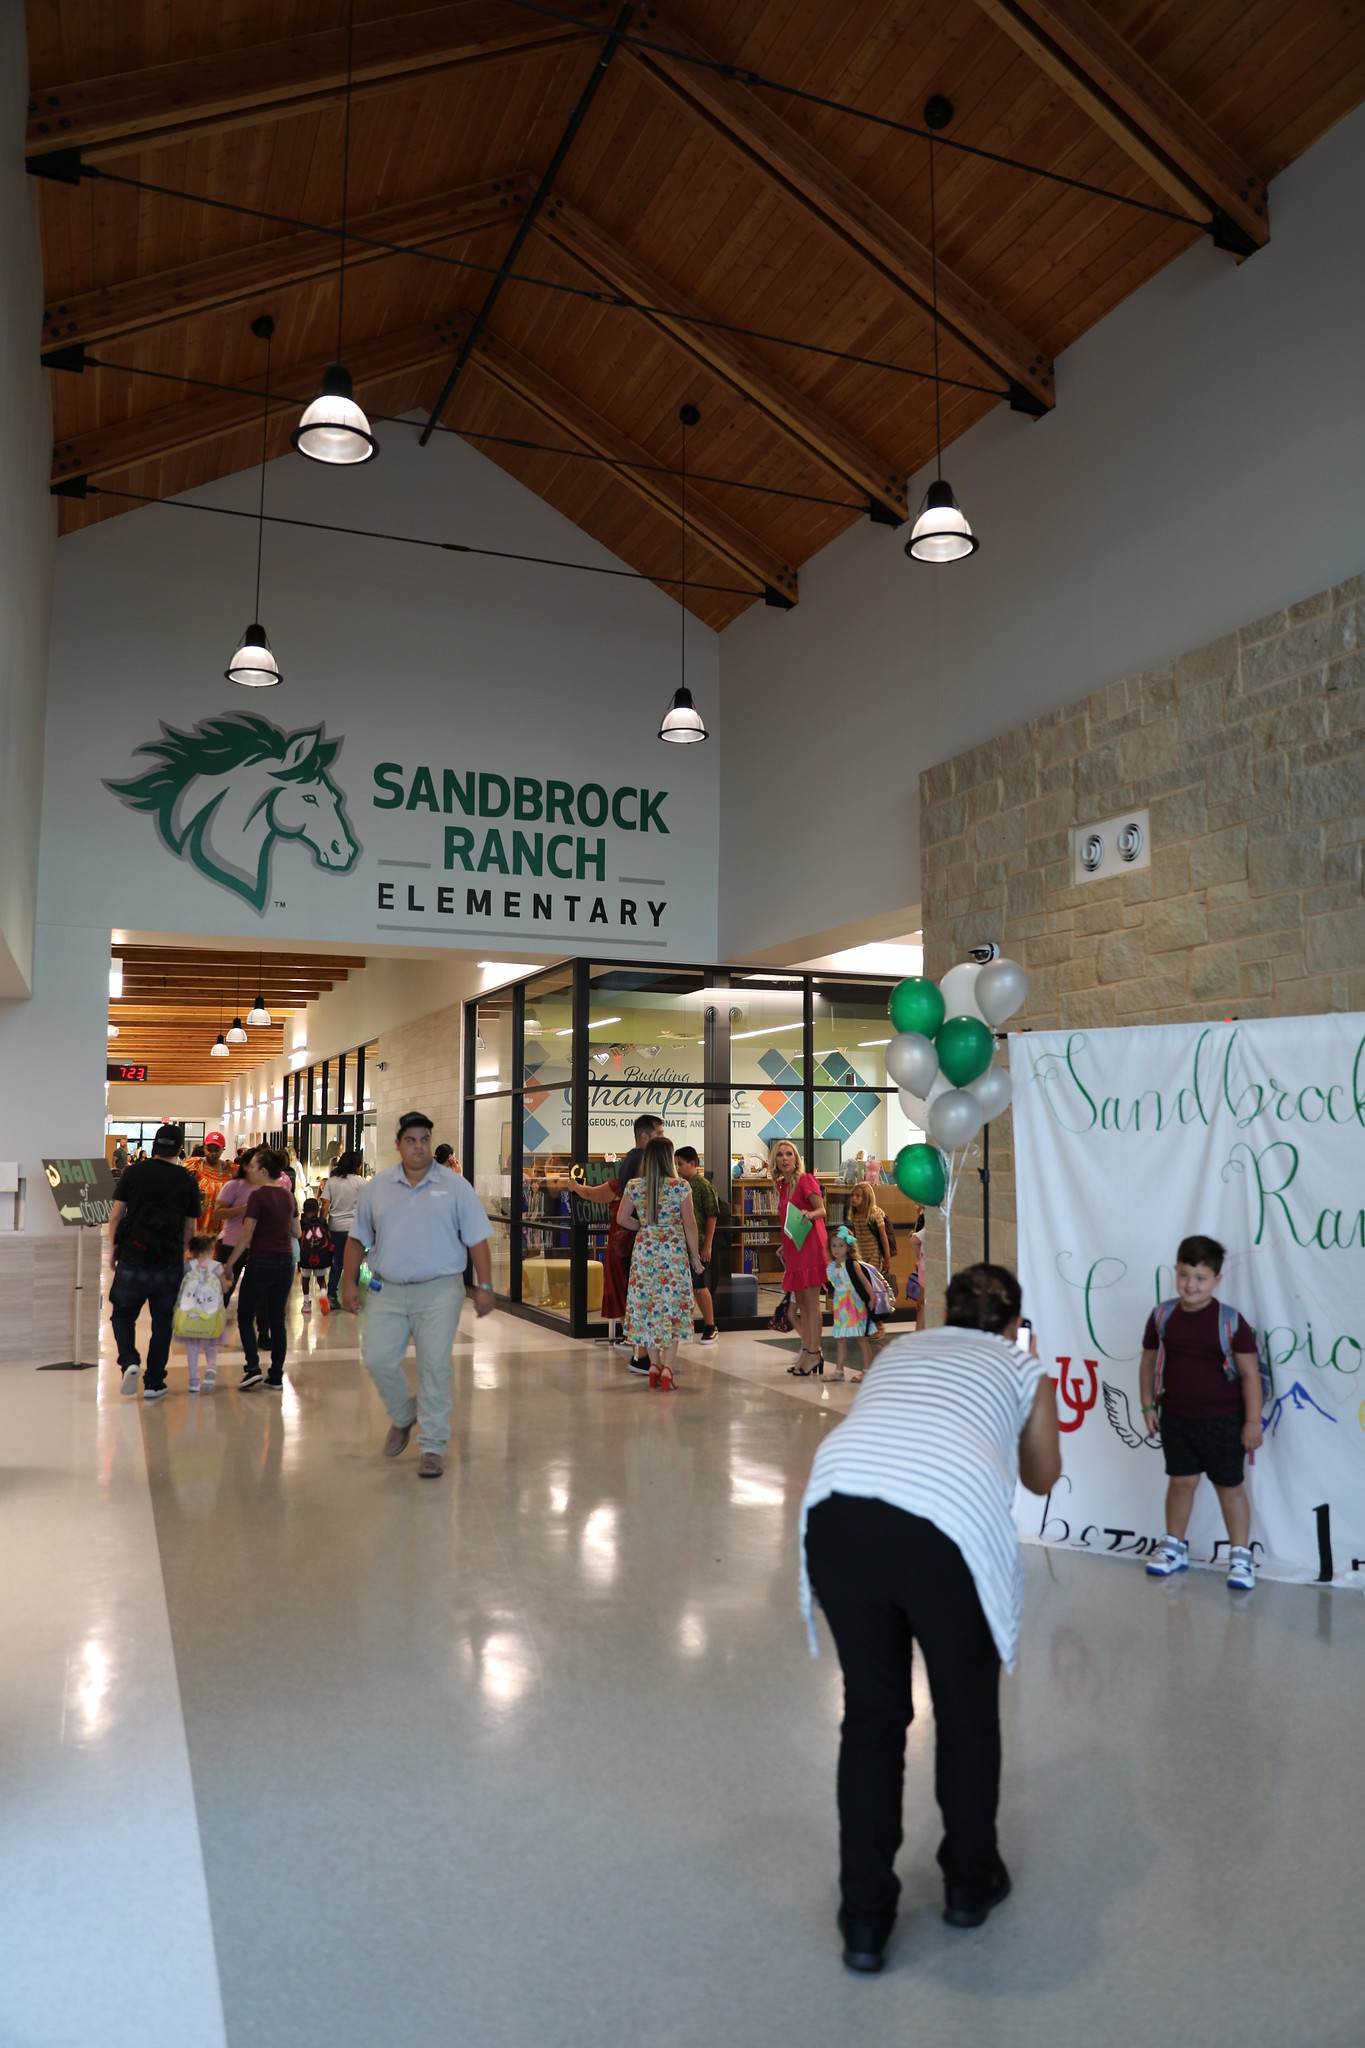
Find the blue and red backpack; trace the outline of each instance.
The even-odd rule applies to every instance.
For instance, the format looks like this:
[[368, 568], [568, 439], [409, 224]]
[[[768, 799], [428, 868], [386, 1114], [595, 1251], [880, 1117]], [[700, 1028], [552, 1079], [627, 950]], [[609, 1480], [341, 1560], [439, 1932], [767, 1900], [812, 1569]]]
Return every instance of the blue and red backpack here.
[[[1218, 1302], [1218, 1327], [1226, 1378], [1235, 1382], [1239, 1376], [1233, 1352], [1233, 1343], [1241, 1313], [1232, 1305]], [[1160, 1404], [1164, 1378], [1165, 1356], [1164, 1334], [1172, 1315], [1180, 1305], [1177, 1298], [1160, 1302], [1153, 1313], [1158, 1339], [1155, 1378], [1155, 1399]], [[1267, 1362], [1258, 1350], [1263, 1405], [1268, 1407], [1272, 1396], [1271, 1376]]]

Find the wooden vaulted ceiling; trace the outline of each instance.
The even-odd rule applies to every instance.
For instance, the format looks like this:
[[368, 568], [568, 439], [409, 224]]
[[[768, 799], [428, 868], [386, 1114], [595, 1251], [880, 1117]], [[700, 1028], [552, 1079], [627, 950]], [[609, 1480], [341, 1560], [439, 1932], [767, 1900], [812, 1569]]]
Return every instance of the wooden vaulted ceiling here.
[[[637, 5], [594, 101], [441, 420], [638, 570], [665, 583], [678, 572], [679, 405], [701, 409], [689, 442], [689, 579], [689, 607], [720, 628], [768, 589], [795, 599], [800, 564], [876, 503], [905, 516], [905, 479], [934, 452], [931, 365], [928, 150], [921, 139], [798, 96], [811, 93], [914, 124], [934, 92], [954, 102], [951, 137], [1171, 211], [1174, 219], [955, 150], [937, 153], [945, 442], [1000, 403], [1050, 408], [1054, 357], [1219, 218], [1229, 263], [1267, 239], [1266, 181], [1365, 96], [1365, 9], [1320, 0], [671, 0]], [[44, 351], [85, 346], [102, 367], [51, 370], [55, 484], [93, 494], [61, 499], [63, 532], [252, 465], [260, 456], [258, 314], [276, 317], [270, 453], [280, 455], [336, 344], [336, 226], [341, 219], [346, 0], [28, 0], [31, 161], [56, 157], [74, 182], [43, 180]], [[348, 247], [344, 358], [372, 415], [432, 406], [605, 44], [616, 2], [356, 0], [349, 214], [354, 230], [402, 251]], [[686, 61], [701, 52], [736, 68], [733, 76]]]
[[[337, 954], [263, 954], [115, 942], [111, 953], [123, 960], [123, 993], [109, 1002], [108, 1022], [119, 1027], [119, 1039], [109, 1041], [110, 1060], [146, 1064], [152, 1087], [222, 1083], [234, 1075], [285, 1053], [285, 1021], [366, 964], [364, 956]], [[232, 1047], [228, 1060], [213, 1058], [209, 1051], [220, 1030], [225, 1031], [238, 1012], [244, 1021], [259, 991], [273, 1019], [269, 1027], [249, 1028], [248, 1043]]]

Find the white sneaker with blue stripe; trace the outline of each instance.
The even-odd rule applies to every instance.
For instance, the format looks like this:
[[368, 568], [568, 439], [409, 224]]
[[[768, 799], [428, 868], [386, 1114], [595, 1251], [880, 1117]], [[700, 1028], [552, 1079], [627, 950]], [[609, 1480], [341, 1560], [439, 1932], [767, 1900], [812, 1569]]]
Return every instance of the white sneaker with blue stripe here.
[[1230, 1551], [1230, 1567], [1227, 1579], [1228, 1587], [1235, 1590], [1255, 1590], [1255, 1567], [1250, 1549], [1242, 1546], [1233, 1546]]
[[1164, 1578], [1187, 1571], [1189, 1566], [1187, 1541], [1167, 1534], [1161, 1549], [1153, 1554], [1146, 1566], [1147, 1575]]

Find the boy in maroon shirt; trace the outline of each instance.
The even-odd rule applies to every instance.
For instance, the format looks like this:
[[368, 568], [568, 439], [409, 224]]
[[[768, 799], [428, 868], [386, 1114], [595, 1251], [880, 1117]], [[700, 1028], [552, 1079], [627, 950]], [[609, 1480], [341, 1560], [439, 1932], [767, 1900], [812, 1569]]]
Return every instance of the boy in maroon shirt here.
[[1188, 1569], [1187, 1528], [1201, 1474], [1207, 1474], [1217, 1491], [1230, 1542], [1229, 1587], [1252, 1591], [1255, 1581], [1250, 1547], [1250, 1506], [1244, 1483], [1244, 1457], [1262, 1444], [1262, 1386], [1254, 1332], [1242, 1315], [1215, 1299], [1226, 1252], [1212, 1237], [1197, 1235], [1182, 1240], [1177, 1255], [1175, 1304], [1164, 1303], [1148, 1318], [1140, 1367], [1141, 1403], [1149, 1436], [1160, 1430], [1168, 1482], [1165, 1543], [1146, 1565], [1149, 1576], [1167, 1577]]

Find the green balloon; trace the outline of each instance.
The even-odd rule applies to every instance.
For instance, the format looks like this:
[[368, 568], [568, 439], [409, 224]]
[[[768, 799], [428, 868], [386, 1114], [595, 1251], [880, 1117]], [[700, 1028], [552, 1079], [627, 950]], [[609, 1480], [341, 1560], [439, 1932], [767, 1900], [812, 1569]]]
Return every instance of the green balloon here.
[[944, 999], [937, 985], [926, 977], [916, 976], [902, 980], [893, 990], [889, 1002], [889, 1015], [897, 1032], [913, 1031], [933, 1039], [944, 1021], [945, 1013]]
[[905, 1195], [928, 1205], [939, 1204], [946, 1190], [947, 1178], [942, 1156], [937, 1147], [927, 1143], [917, 1143], [900, 1148], [894, 1163], [895, 1186]]
[[962, 1088], [980, 1076], [993, 1063], [994, 1039], [989, 1026], [977, 1019], [965, 1017], [949, 1018], [941, 1027], [935, 1041], [942, 1072], [955, 1087]]

